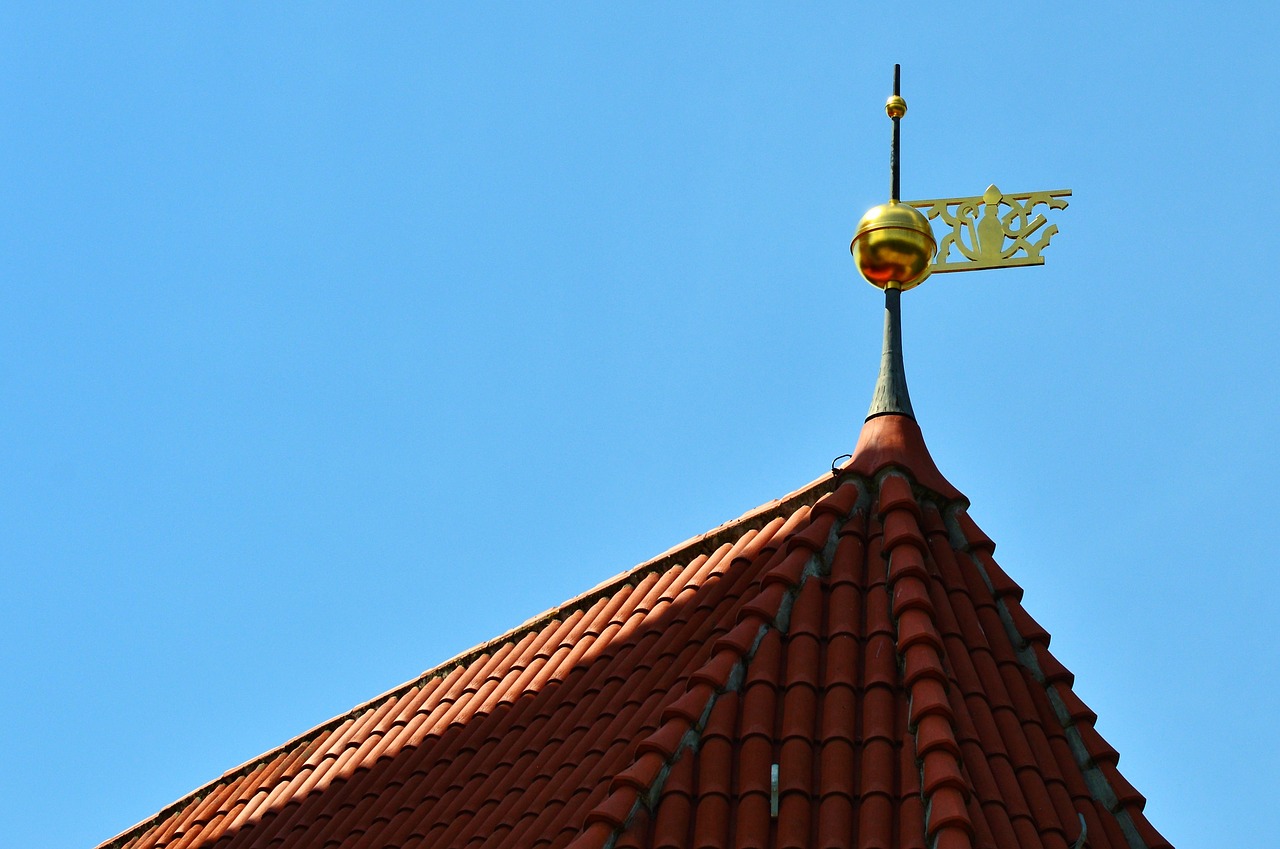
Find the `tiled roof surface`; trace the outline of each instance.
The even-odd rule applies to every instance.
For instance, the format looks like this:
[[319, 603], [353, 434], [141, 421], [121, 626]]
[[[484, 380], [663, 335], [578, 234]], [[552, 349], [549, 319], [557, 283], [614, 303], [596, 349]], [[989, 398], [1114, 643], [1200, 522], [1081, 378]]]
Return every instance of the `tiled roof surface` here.
[[104, 847], [548, 847], [582, 849], [805, 847], [820, 849], [1167, 847], [1142, 814], [1144, 800], [1116, 770], [1117, 754], [1094, 730], [1095, 715], [1072, 693], [1072, 676], [1049, 652], [1049, 636], [1021, 607], [1022, 591], [992, 559], [993, 544], [967, 516], [965, 499], [937, 472], [912, 419], [883, 415], [867, 422], [853, 459], [841, 472], [699, 537], [216, 780]]

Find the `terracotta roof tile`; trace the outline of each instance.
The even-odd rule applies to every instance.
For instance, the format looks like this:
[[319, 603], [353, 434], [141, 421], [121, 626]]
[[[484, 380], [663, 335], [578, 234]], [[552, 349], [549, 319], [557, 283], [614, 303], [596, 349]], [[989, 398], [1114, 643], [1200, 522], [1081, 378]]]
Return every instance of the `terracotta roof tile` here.
[[104, 846], [121, 847], [543, 847], [547, 849], [789, 847], [912, 849], [1072, 847], [1084, 818], [1091, 849], [1168, 847], [1141, 812], [1145, 801], [1115, 768], [1119, 757], [1093, 727], [1096, 716], [1071, 692], [1072, 676], [1048, 650], [1049, 635], [1021, 606], [1022, 590], [995, 563], [991, 541], [967, 515], [967, 502], [938, 472], [913, 421], [889, 414], [868, 421], [853, 459], [838, 473], [678, 547], [222, 777]]

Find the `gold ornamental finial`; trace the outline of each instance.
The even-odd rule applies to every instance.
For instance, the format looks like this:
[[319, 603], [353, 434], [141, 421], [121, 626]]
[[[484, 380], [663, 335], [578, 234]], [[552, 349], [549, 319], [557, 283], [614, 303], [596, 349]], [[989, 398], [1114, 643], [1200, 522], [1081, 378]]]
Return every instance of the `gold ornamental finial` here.
[[[867, 419], [883, 415], [903, 415], [915, 419], [906, 385], [903, 357], [900, 306], [902, 292], [916, 287], [934, 272], [938, 273], [1044, 264], [1041, 252], [1058, 231], [1056, 224], [1048, 226], [1044, 212], [1066, 209], [1069, 189], [1008, 195], [992, 184], [981, 196], [900, 202], [900, 123], [908, 108], [900, 90], [900, 66], [895, 64], [893, 92], [884, 105], [892, 126], [890, 202], [871, 208], [859, 222], [849, 248], [861, 274], [869, 283], [885, 291], [885, 321], [880, 373]], [[936, 237], [931, 222], [938, 218], [948, 229], [940, 242]]]
[[1057, 224], [1046, 226], [1048, 220], [1038, 207], [1046, 211], [1066, 209], [1071, 191], [1067, 189], [1007, 194], [992, 184], [981, 196], [910, 201], [909, 205], [923, 212], [929, 221], [939, 219], [946, 227], [945, 234], [938, 244], [938, 255], [931, 269], [931, 273], [940, 273], [1037, 265], [1045, 264], [1041, 252], [1058, 232]]
[[900, 65], [895, 65], [893, 93], [886, 102], [885, 109], [893, 125], [890, 168], [891, 174], [890, 202], [870, 209], [859, 222], [850, 248], [861, 274], [873, 285], [883, 289], [908, 290], [920, 284], [928, 276], [937, 245], [927, 218], [911, 206], [900, 203], [900, 120], [907, 111], [905, 100], [900, 96]]
[[[894, 92], [885, 103], [885, 111], [893, 123], [890, 202], [870, 209], [859, 222], [850, 248], [862, 276], [877, 288], [907, 290], [917, 286], [931, 274], [1045, 264], [1041, 253], [1058, 232], [1057, 224], [1049, 224], [1045, 213], [1067, 208], [1070, 189], [1005, 194], [993, 184], [980, 196], [918, 200], [900, 202], [900, 120], [908, 111], [900, 92], [900, 66], [895, 65]], [[934, 235], [933, 221], [946, 225], [941, 240]]]
[[931, 227], [926, 217], [910, 205], [893, 201], [872, 208], [861, 218], [851, 245], [851, 252], [862, 276], [877, 288], [907, 290], [919, 285], [930, 273], [930, 266], [937, 248]]

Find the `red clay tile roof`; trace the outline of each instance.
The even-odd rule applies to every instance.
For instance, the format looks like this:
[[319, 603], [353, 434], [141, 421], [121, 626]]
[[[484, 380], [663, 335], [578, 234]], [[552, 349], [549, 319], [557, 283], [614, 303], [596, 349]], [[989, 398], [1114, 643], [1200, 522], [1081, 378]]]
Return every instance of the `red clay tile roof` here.
[[227, 774], [103, 846], [114, 847], [495, 847], [596, 849], [812, 847], [816, 849], [1034, 849], [1168, 847], [1142, 814], [1144, 799], [1116, 770], [1117, 754], [1094, 730], [1095, 715], [1072, 693], [1072, 676], [1049, 652], [1049, 636], [1021, 606], [1022, 591], [991, 558], [994, 546], [966, 514], [967, 502], [937, 471], [911, 418], [888, 414], [867, 421], [853, 459], [840, 472], [674, 549]]

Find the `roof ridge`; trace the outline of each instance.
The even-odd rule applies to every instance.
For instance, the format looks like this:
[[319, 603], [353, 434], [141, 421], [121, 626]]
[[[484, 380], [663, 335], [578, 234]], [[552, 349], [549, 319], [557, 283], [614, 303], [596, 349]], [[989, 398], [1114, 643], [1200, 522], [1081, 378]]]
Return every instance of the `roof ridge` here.
[[99, 849], [116, 849], [154, 825], [202, 800], [219, 787], [248, 774], [280, 755], [310, 744], [319, 735], [379, 707], [387, 700], [399, 697], [433, 679], [443, 677], [454, 669], [468, 664], [480, 656], [536, 630], [549, 621], [588, 607], [602, 597], [612, 594], [621, 586], [719, 548], [727, 539], [764, 527], [769, 521], [808, 504], [813, 504], [840, 486], [851, 474], [848, 470], [823, 476], [783, 496], [760, 505], [704, 533], [690, 538], [653, 557], [607, 579], [591, 589], [538, 614], [500, 635], [456, 654], [413, 678], [351, 708], [228, 770], [99, 845]]
[[[1056, 719], [1070, 744], [1071, 752], [1094, 798], [1114, 815], [1131, 849], [1158, 849], [1169, 846], [1168, 842], [1152, 828], [1143, 811], [1146, 799], [1129, 784], [1117, 768], [1119, 756], [1093, 727], [1097, 717], [1073, 691], [1074, 676], [1049, 650], [1051, 636], [1021, 605], [1022, 590], [1002, 570], [991, 555], [994, 545], [962, 509], [944, 516], [948, 532], [962, 549], [992, 592], [996, 610], [1013, 647], [1017, 659], [1044, 690]], [[1087, 825], [1082, 814], [1079, 842], [1087, 836]]]
[[925, 807], [924, 830], [930, 845], [941, 845], [948, 832], [954, 832], [945, 845], [973, 846], [976, 831], [966, 802], [974, 793], [971, 777], [965, 776], [953, 710], [947, 697], [950, 686], [944, 661], [945, 648], [928, 588], [931, 580], [925, 560], [929, 553], [921, 506], [906, 476], [891, 472], [881, 476], [876, 496], [876, 511], [883, 524], [882, 554], [887, 566], [887, 588], [891, 598], [895, 648], [902, 670], [902, 681], [909, 699], [907, 731], [914, 743], [920, 782], [919, 793]]
[[[811, 578], [828, 574], [842, 526], [860, 510], [865, 511], [870, 497], [865, 479], [852, 475], [839, 477], [840, 484], [819, 498], [801, 521], [787, 533], [779, 548], [784, 557], [756, 581], [762, 597], [769, 587], [779, 587], [776, 605], [744, 605], [733, 631], [716, 642], [711, 657], [688, 677], [685, 692], [664, 711], [664, 721], [654, 732], [639, 742], [633, 763], [614, 782], [604, 800], [587, 813], [580, 834], [566, 849], [612, 849], [643, 807], [653, 809], [674, 766], [691, 751], [696, 752], [713, 710], [720, 697], [740, 690], [760, 646], [771, 630], [788, 633], [791, 608], [800, 592]], [[856, 489], [856, 496], [845, 510], [836, 505], [826, 512], [830, 525], [820, 547], [803, 535], [813, 526], [820, 503], [836, 497], [836, 491], [846, 485]], [[635, 793], [629, 806], [624, 795], [620, 797], [619, 782]], [[623, 776], [633, 772], [649, 778], [641, 783]], [[797, 551], [808, 553], [800, 564], [791, 562]], [[699, 700], [695, 684], [711, 690]], [[649, 768], [640, 768], [641, 759], [650, 758]], [[759, 623], [753, 630], [746, 627], [755, 621]], [[693, 704], [677, 707], [687, 700]], [[765, 611], [777, 607], [772, 615]]]

